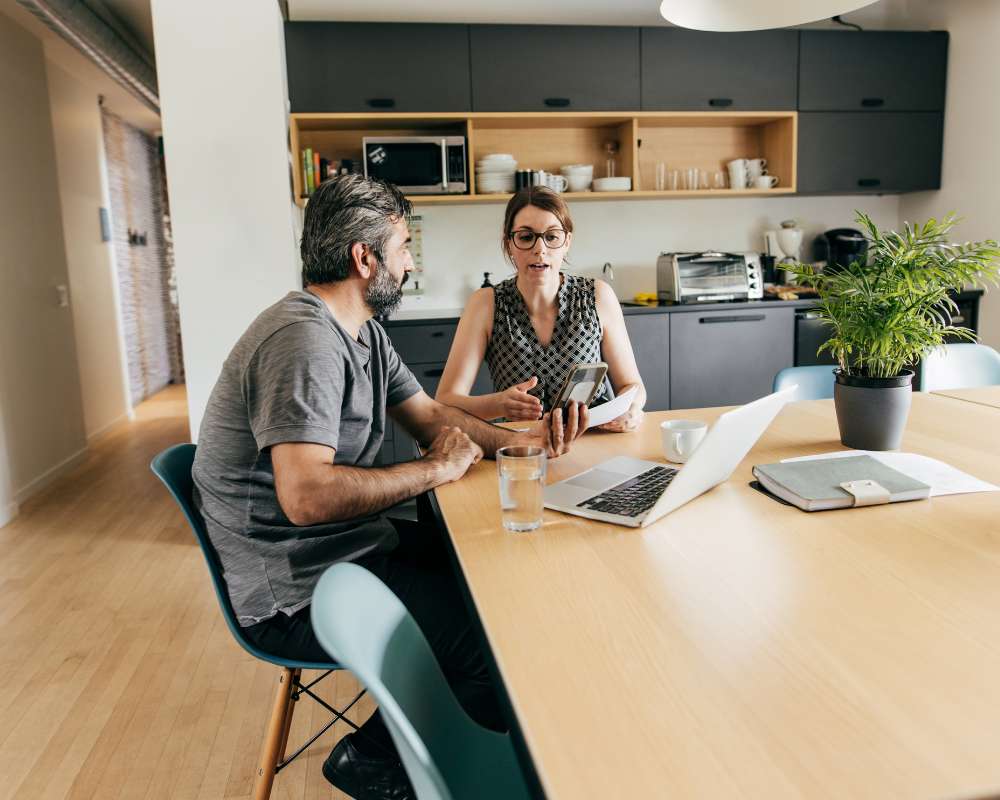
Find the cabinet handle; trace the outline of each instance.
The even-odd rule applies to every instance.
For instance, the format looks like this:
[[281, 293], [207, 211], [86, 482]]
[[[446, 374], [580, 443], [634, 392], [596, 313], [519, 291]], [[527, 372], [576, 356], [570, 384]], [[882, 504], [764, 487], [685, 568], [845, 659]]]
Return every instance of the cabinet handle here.
[[876, 187], [880, 185], [880, 179], [874, 178], [865, 178], [857, 180], [859, 187], [863, 187], [867, 188]]
[[444, 369], [442, 366], [437, 368], [432, 368], [424, 370], [424, 377], [442, 377]]
[[432, 338], [440, 338], [444, 336], [444, 331], [435, 331], [430, 334]]
[[966, 320], [965, 316], [961, 315], [956, 315], [951, 318], [951, 325], [958, 325], [965, 324]]
[[860, 101], [862, 106], [868, 108], [875, 108], [883, 106], [885, 102], [883, 98], [872, 97], [870, 98], [864, 98]]
[[570, 107], [571, 102], [569, 98], [559, 97], [550, 97], [544, 99], [544, 103], [547, 107], [558, 108]]
[[732, 98], [711, 98], [708, 102], [709, 105], [713, 107], [728, 107], [734, 104]]
[[384, 109], [389, 108], [395, 108], [395, 100], [392, 98], [369, 98], [366, 103], [372, 108]]
[[766, 319], [766, 314], [747, 314], [743, 315], [733, 315], [706, 317], [699, 318], [699, 323], [704, 324], [713, 324], [739, 322], [749, 322], [762, 321]]

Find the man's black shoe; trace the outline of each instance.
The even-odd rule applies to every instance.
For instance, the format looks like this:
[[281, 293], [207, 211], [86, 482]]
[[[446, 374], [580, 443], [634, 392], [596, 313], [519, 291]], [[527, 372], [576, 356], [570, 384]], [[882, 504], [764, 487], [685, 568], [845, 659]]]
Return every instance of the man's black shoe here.
[[360, 753], [351, 740], [354, 734], [350, 734], [341, 739], [324, 762], [322, 769], [325, 778], [336, 787], [356, 800], [415, 800], [416, 795], [400, 762], [393, 758], [371, 758]]

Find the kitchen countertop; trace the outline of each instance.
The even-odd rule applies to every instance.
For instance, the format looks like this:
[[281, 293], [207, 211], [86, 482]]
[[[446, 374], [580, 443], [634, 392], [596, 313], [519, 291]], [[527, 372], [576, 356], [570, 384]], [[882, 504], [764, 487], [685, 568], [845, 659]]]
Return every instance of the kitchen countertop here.
[[[805, 298], [791, 301], [781, 300], [726, 301], [713, 303], [702, 303], [649, 306], [631, 305], [629, 301], [623, 301], [622, 309], [625, 316], [645, 314], [680, 313], [711, 310], [716, 311], [729, 309], [738, 310], [774, 308], [809, 308], [816, 304], [817, 298]], [[390, 327], [421, 324], [440, 324], [455, 323], [461, 316], [463, 308], [446, 308], [442, 309], [420, 309], [398, 312], [382, 324]], [[956, 300], [969, 299], [983, 294], [983, 289], [972, 289], [957, 293]]]
[[[778, 300], [729, 301], [722, 302], [678, 305], [644, 306], [623, 304], [622, 309], [625, 316], [644, 314], [655, 314], [715, 310], [788, 307], [792, 308], [809, 307], [815, 304], [815, 298], [806, 298], [792, 301]], [[389, 320], [381, 322], [385, 326], [438, 323], [442, 324], [456, 322], [462, 314], [463, 308], [448, 308], [446, 309], [419, 309], [397, 312]]]

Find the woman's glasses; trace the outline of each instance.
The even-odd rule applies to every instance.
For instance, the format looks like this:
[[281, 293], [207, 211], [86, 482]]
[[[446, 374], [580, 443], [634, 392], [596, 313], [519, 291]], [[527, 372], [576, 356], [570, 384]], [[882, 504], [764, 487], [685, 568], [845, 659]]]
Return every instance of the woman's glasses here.
[[552, 228], [541, 233], [537, 233], [529, 229], [521, 229], [511, 232], [510, 238], [516, 249], [527, 251], [532, 249], [538, 239], [542, 239], [546, 247], [550, 249], [556, 249], [562, 247], [566, 242], [567, 234], [564, 229]]

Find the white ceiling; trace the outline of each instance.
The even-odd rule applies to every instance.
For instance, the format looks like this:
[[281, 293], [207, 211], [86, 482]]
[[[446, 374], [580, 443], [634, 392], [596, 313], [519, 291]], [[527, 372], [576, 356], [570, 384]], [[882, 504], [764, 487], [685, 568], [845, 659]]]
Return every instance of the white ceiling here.
[[[659, 0], [505, 0], [435, 0], [420, 2], [409, 0], [287, 0], [290, 20], [492, 23], [525, 24], [650, 25], [667, 25], [659, 14]], [[876, 28], [920, 29], [927, 4], [947, 0], [881, 0], [873, 5], [847, 15], [846, 19], [866, 27]], [[119, 2], [137, 2], [141, 0], [115, 0]]]

